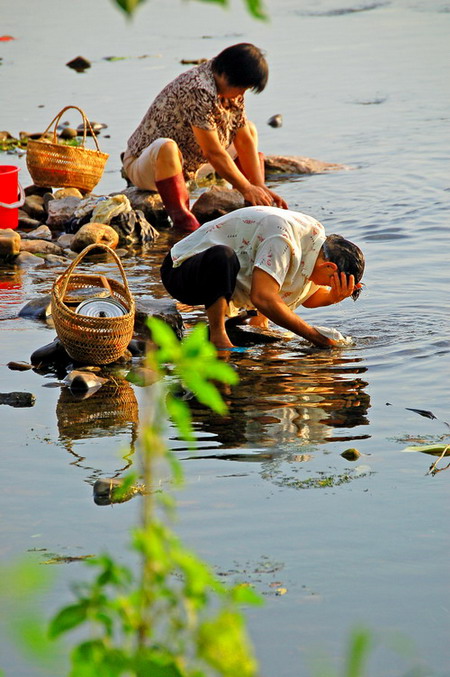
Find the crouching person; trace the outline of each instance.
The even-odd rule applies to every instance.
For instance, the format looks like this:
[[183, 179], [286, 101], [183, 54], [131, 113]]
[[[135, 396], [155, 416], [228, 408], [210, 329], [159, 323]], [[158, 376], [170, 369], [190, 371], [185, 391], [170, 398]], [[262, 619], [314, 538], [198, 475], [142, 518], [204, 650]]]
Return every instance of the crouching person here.
[[167, 255], [161, 267], [161, 279], [168, 292], [176, 299], [188, 305], [204, 305], [208, 319], [211, 341], [219, 350], [233, 347], [225, 328], [225, 319], [240, 309], [256, 309], [258, 313], [251, 323], [264, 328], [269, 320], [320, 347], [332, 347], [336, 343], [321, 334], [293, 311], [300, 305], [310, 308], [335, 304], [351, 296], [356, 300], [361, 290], [361, 280], [364, 270], [364, 257], [359, 247], [338, 235], [326, 236], [323, 226], [312, 217], [298, 212], [273, 207], [255, 206], [237, 210], [205, 224], [176, 244]]

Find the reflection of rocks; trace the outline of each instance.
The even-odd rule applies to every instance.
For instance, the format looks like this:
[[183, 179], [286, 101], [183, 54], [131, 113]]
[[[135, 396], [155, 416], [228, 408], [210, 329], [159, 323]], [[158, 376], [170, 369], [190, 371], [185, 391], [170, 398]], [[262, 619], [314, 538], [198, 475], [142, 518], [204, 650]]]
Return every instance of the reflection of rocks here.
[[115, 436], [119, 431], [131, 430], [133, 442], [137, 434], [137, 429], [139, 414], [137, 400], [132, 386], [126, 380], [112, 381], [106, 383], [96, 392], [86, 399], [81, 399], [73, 394], [67, 387], [62, 389], [56, 408], [56, 412], [59, 434], [62, 440], [70, 441], [103, 436]]
[[124, 480], [117, 478], [98, 479], [94, 484], [93, 491], [94, 502], [98, 505], [109, 505], [115, 503], [122, 503], [128, 501], [135, 496], [145, 493], [145, 487], [142, 485], [132, 485], [124, 489]]

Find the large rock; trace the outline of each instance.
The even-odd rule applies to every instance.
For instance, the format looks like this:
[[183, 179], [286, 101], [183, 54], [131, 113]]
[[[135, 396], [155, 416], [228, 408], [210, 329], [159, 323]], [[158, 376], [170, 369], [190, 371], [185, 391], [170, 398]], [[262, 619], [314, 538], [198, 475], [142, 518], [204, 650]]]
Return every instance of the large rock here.
[[30, 268], [38, 266], [43, 264], [43, 259], [40, 257], [35, 255], [30, 252], [25, 251], [21, 251], [14, 261], [14, 264], [22, 268]]
[[0, 230], [0, 259], [4, 260], [12, 257], [16, 257], [19, 253], [21, 248], [21, 236], [14, 230], [9, 228], [7, 229]]
[[27, 302], [21, 309], [18, 314], [21, 318], [45, 320], [51, 313], [51, 294], [47, 294]]
[[28, 214], [29, 217], [38, 221], [41, 223], [45, 221], [46, 217], [46, 214], [43, 197], [39, 195], [30, 195], [25, 198], [25, 201], [22, 207], [22, 211]]
[[310, 174], [349, 169], [345, 165], [325, 162], [308, 157], [298, 156], [289, 156], [269, 155], [264, 158], [266, 176], [267, 174]]
[[134, 328], [135, 332], [147, 338], [151, 335], [146, 322], [149, 317], [156, 317], [164, 321], [172, 328], [179, 339], [183, 338], [184, 329], [184, 325], [182, 317], [177, 308], [176, 302], [171, 299], [155, 299], [151, 298], [145, 299], [136, 299], [136, 311]]
[[64, 230], [64, 226], [72, 217], [75, 210], [81, 201], [80, 198], [73, 196], [70, 196], [59, 199], [53, 199], [48, 202], [47, 206], [48, 212], [47, 225], [53, 230]]
[[219, 186], [212, 186], [209, 190], [204, 192], [196, 201], [191, 208], [193, 213], [201, 224], [207, 221], [215, 219], [227, 213], [241, 208], [245, 206], [244, 198], [239, 191]]
[[55, 199], [63, 199], [67, 197], [76, 197], [82, 200], [83, 196], [79, 189], [72, 187], [64, 187], [64, 188], [57, 189], [53, 195]]
[[36, 240], [22, 239], [20, 245], [20, 251], [28, 252], [34, 254], [50, 254], [61, 255], [64, 251], [58, 245], [53, 243], [46, 240]]
[[71, 247], [72, 251], [79, 253], [87, 246], [93, 244], [104, 244], [114, 249], [116, 248], [119, 241], [119, 234], [110, 226], [105, 224], [93, 223], [88, 223], [80, 228], [75, 235], [71, 243]]
[[19, 209], [18, 212], [18, 225], [20, 229], [35, 229], [41, 226], [41, 221], [36, 219], [29, 217], [27, 213]]
[[171, 224], [169, 220], [159, 193], [139, 189], [133, 186], [130, 186], [118, 193], [111, 193], [112, 196], [119, 194], [125, 195], [129, 199], [132, 209], [137, 210], [141, 210], [148, 222], [158, 230], [171, 228]]
[[51, 241], [52, 239], [52, 235], [51, 231], [48, 226], [43, 224], [26, 234], [26, 239], [35, 239]]

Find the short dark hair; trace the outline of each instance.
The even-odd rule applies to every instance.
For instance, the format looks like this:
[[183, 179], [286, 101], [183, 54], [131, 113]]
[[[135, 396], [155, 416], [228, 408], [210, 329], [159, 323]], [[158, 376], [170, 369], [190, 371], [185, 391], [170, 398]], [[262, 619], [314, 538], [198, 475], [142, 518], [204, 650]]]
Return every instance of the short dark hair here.
[[258, 93], [263, 92], [268, 80], [268, 65], [263, 52], [253, 44], [249, 43], [239, 43], [225, 49], [212, 59], [212, 68], [214, 73], [218, 75], [223, 75], [227, 78], [228, 84], [232, 87], [243, 87], [248, 88]]
[[[322, 248], [323, 254], [326, 260], [336, 264], [339, 272], [343, 272], [348, 276], [353, 274], [356, 285], [360, 282], [364, 273], [365, 263], [364, 255], [358, 246], [348, 240], [337, 234], [332, 234], [327, 236]], [[354, 290], [352, 297], [355, 301], [361, 292], [361, 288]]]

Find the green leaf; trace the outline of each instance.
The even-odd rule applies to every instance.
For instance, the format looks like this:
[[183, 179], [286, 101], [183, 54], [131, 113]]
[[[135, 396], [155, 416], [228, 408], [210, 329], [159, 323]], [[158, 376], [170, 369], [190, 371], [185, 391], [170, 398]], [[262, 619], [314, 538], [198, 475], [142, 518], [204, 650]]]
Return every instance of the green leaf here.
[[444, 456], [450, 456], [450, 444], [430, 444], [432, 445], [410, 446], [406, 447], [401, 451], [408, 452], [419, 452], [441, 456], [445, 449], [445, 452]]
[[256, 18], [262, 20], [268, 20], [268, 16], [263, 7], [263, 3], [259, 0], [244, 0], [247, 7], [250, 13]]
[[236, 585], [231, 591], [232, 599], [234, 603], [239, 604], [248, 604], [256, 606], [260, 606], [264, 604], [264, 600], [254, 589], [247, 585]]
[[194, 437], [191, 419], [191, 414], [189, 408], [186, 403], [173, 396], [168, 394], [166, 401], [166, 405], [168, 414], [179, 430], [181, 437], [187, 441], [193, 441]]
[[139, 4], [145, 2], [145, 0], [115, 0], [115, 3], [129, 16], [131, 16]]
[[353, 632], [347, 658], [347, 666], [346, 677], [364, 677], [364, 666], [368, 657], [369, 652], [372, 647], [371, 634], [366, 630], [357, 630]]
[[87, 618], [88, 605], [84, 602], [79, 604], [71, 605], [64, 608], [51, 620], [49, 630], [49, 636], [53, 639], [83, 623]]

